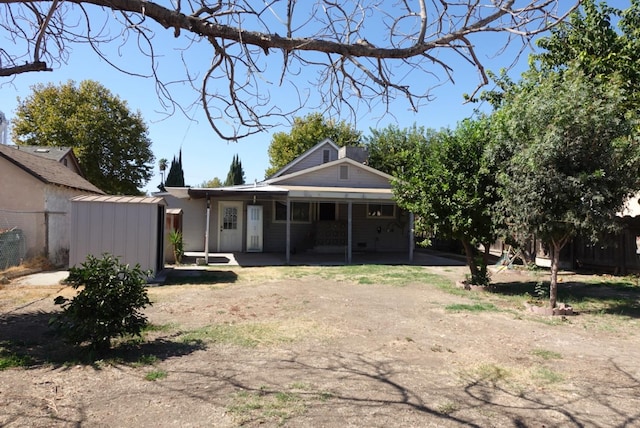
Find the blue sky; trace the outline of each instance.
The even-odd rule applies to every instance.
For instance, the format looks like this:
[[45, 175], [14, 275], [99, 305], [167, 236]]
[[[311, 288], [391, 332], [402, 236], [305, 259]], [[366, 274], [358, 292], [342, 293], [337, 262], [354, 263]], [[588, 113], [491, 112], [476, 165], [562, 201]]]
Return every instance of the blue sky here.
[[[238, 154], [244, 168], [246, 181], [262, 180], [268, 164], [267, 149], [273, 133], [290, 130], [287, 125], [231, 143], [221, 140], [210, 127], [200, 107], [191, 108], [187, 114], [196, 120], [191, 122], [180, 112], [170, 116], [158, 99], [153, 79], [126, 75], [115, 70], [85, 46], [74, 46], [67, 64], [55, 68], [53, 72], [28, 73], [16, 76], [11, 80], [0, 81], [1, 98], [0, 107], [10, 121], [17, 105], [16, 97], [26, 98], [31, 92], [30, 87], [38, 83], [55, 83], [90, 79], [98, 81], [126, 102], [131, 110], [139, 110], [147, 124], [156, 162], [155, 175], [144, 188], [151, 193], [161, 181], [156, 161], [162, 157], [171, 160], [181, 148], [186, 185], [196, 186], [216, 176], [224, 181], [234, 154]], [[458, 121], [471, 115], [478, 105], [464, 104], [463, 95], [474, 90], [478, 82], [478, 72], [464, 61], [454, 58], [449, 63], [454, 69], [455, 84], [447, 83], [433, 91], [434, 101], [414, 113], [410, 111], [408, 103], [400, 97], [392, 106], [393, 116], [376, 110], [360, 115], [355, 126], [367, 136], [370, 128], [383, 128], [391, 124], [404, 128], [415, 124], [430, 128], [454, 127]], [[517, 48], [498, 55], [497, 52], [504, 42], [506, 35], [476, 37], [479, 55], [487, 69], [496, 71], [513, 63]], [[156, 46], [157, 54], [162, 56], [159, 61], [159, 73], [168, 81], [183, 67], [177, 49], [185, 43], [164, 33], [159, 35]], [[122, 49], [114, 44], [110, 48], [110, 59], [129, 70], [143, 70], [149, 63], [131, 47]], [[189, 64], [195, 72], [205, 69], [210, 59], [210, 47], [202, 43], [189, 49]], [[187, 85], [175, 84], [171, 89], [173, 96], [187, 107], [199, 94]], [[310, 77], [303, 72], [298, 80], [298, 86], [313, 95], [314, 87], [307, 82]], [[279, 73], [281, 55], [277, 54], [267, 57], [270, 70]], [[526, 52], [509, 74], [516, 77], [526, 67], [527, 56]], [[419, 84], [432, 77], [415, 73], [408, 77], [411, 82]], [[277, 94], [280, 102], [285, 102], [290, 93]], [[302, 116], [315, 110], [303, 110], [296, 115]]]

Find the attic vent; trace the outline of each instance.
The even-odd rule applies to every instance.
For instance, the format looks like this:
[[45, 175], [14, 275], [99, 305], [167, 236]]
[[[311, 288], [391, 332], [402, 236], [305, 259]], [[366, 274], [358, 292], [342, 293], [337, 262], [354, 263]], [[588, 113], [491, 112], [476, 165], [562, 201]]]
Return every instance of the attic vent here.
[[49, 153], [50, 150], [45, 148], [39, 148], [34, 151], [37, 153]]
[[339, 172], [339, 176], [340, 180], [348, 180], [349, 178], [349, 170], [348, 165], [341, 165], [340, 168]]
[[323, 163], [325, 163], [329, 162], [330, 158], [330, 151], [325, 149], [324, 151], [323, 149]]

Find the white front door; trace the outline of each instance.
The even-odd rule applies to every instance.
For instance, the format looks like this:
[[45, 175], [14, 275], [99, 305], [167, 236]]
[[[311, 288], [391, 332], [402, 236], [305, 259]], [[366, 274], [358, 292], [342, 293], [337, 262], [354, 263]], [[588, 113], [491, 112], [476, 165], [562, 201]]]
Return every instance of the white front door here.
[[242, 251], [243, 211], [242, 211], [243, 203], [234, 201], [221, 201], [219, 204], [219, 239], [218, 252], [237, 252]]

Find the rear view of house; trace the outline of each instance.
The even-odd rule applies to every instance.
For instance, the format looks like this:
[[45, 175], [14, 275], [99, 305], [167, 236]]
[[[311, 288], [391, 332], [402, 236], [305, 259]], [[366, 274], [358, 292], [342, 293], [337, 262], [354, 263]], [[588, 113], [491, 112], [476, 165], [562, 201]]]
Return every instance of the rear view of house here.
[[366, 165], [367, 153], [363, 147], [339, 147], [330, 140], [323, 140], [265, 181], [253, 184], [211, 189], [205, 188], [168, 188], [164, 196], [170, 208], [180, 210], [182, 214], [183, 233], [186, 251], [229, 252], [259, 252], [284, 253], [288, 262], [291, 254], [304, 253], [331, 253], [344, 255], [346, 261], [350, 263], [354, 252], [406, 252], [408, 261], [413, 255], [413, 215], [400, 209], [394, 202], [390, 176]]

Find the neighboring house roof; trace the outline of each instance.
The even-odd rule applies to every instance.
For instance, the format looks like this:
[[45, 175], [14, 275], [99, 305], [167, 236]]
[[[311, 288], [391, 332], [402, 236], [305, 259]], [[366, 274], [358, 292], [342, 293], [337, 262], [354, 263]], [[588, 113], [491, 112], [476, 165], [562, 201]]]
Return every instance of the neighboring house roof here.
[[58, 185], [98, 194], [104, 194], [104, 192], [89, 182], [81, 176], [57, 161], [32, 154], [24, 150], [20, 150], [13, 146], [4, 145], [0, 144], [0, 157], [7, 160], [44, 183]]
[[76, 171], [81, 175], [86, 178], [81, 168], [72, 148], [71, 147], [55, 146], [38, 146], [19, 145], [13, 146], [17, 149], [23, 151], [45, 158], [53, 160], [63, 164], [68, 167], [67, 162], [71, 162]]
[[275, 178], [280, 176], [297, 164], [301, 162], [306, 158], [311, 155], [320, 147], [328, 144], [333, 147], [336, 151], [339, 150], [339, 146], [334, 143], [331, 139], [328, 138], [321, 141], [293, 160], [286, 165], [275, 173], [269, 178]]
[[18, 150], [33, 154], [42, 157], [59, 162], [73, 150], [69, 147], [42, 146], [15, 145], [17, 146], [11, 146]]

